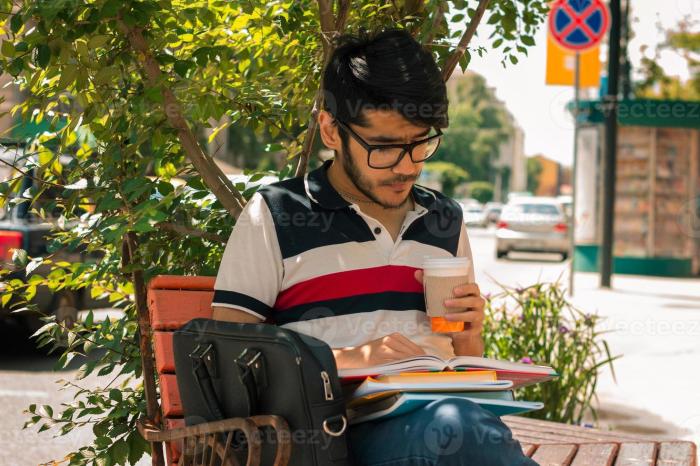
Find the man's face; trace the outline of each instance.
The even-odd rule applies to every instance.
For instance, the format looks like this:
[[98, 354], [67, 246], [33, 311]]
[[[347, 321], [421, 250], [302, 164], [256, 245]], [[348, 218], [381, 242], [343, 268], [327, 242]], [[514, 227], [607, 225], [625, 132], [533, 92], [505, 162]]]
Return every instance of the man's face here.
[[[389, 169], [377, 169], [369, 167], [367, 157], [367, 150], [348, 133], [348, 152], [341, 148], [337, 149], [342, 167], [350, 179], [361, 192], [370, 199], [387, 209], [399, 208], [407, 201], [411, 190], [422, 170], [423, 163], [413, 163], [409, 154], [405, 154], [399, 164]], [[349, 125], [363, 140], [372, 145], [386, 144], [407, 143], [426, 138], [430, 129], [412, 124], [397, 112], [388, 110], [365, 110], [365, 115], [369, 124], [368, 128], [355, 125]]]

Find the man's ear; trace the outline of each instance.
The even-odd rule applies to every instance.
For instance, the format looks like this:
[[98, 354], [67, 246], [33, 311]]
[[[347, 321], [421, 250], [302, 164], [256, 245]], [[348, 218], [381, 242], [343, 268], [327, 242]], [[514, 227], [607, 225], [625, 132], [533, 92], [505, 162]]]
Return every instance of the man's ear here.
[[333, 116], [328, 112], [324, 110], [320, 110], [318, 117], [319, 131], [324, 145], [328, 148], [336, 151], [340, 151], [342, 142], [339, 134], [337, 125], [335, 125]]

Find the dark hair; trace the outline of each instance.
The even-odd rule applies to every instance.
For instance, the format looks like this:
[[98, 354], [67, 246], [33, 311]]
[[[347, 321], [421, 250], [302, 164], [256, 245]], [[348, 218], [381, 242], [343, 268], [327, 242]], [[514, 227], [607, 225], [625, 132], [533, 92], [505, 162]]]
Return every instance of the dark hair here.
[[[324, 109], [343, 122], [367, 126], [363, 110], [370, 109], [383, 110], [395, 110], [412, 123], [419, 126], [444, 128], [448, 126], [448, 101], [446, 87], [439, 69], [431, 53], [412, 37], [408, 31], [400, 29], [388, 29], [380, 32], [370, 33], [361, 30], [357, 35], [347, 34], [339, 36], [336, 40], [336, 47], [330, 58], [323, 75]], [[348, 136], [341, 131], [341, 137], [344, 141]]]

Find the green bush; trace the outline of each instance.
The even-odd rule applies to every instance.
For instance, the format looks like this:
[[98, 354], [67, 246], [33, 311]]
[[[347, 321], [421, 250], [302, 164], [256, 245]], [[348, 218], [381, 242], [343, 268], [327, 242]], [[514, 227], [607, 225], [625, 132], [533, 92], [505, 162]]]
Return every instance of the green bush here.
[[484, 181], [476, 181], [469, 184], [469, 188], [470, 196], [476, 199], [481, 203], [485, 203], [489, 202], [493, 200], [494, 192], [494, 187], [492, 183]]
[[545, 405], [543, 409], [529, 413], [528, 416], [552, 421], [580, 424], [585, 414], [590, 412], [594, 420], [598, 418], [592, 404], [599, 376], [604, 366], [609, 366], [614, 378], [613, 361], [620, 356], [612, 357], [606, 341], [601, 338], [602, 332], [595, 328], [600, 316], [583, 313], [564, 298], [564, 289], [557, 283], [538, 283], [526, 288], [513, 289], [502, 286], [503, 292], [493, 296], [487, 296], [486, 317], [484, 327], [485, 353], [487, 357], [552, 366], [559, 375], [558, 379], [517, 390], [518, 398], [525, 400], [542, 401]]

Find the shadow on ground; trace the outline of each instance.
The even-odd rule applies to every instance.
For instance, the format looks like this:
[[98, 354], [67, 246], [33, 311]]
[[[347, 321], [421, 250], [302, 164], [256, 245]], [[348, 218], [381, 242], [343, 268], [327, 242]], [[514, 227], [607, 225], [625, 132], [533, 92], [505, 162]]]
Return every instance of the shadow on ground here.
[[[27, 330], [20, 324], [12, 320], [2, 320], [0, 324], [0, 371], [45, 372], [53, 371], [56, 363], [61, 353], [57, 350], [50, 354], [46, 348], [36, 348], [36, 341], [30, 338], [31, 332]], [[76, 356], [62, 371], [76, 371], [85, 360]], [[90, 358], [97, 357], [91, 354]]]

